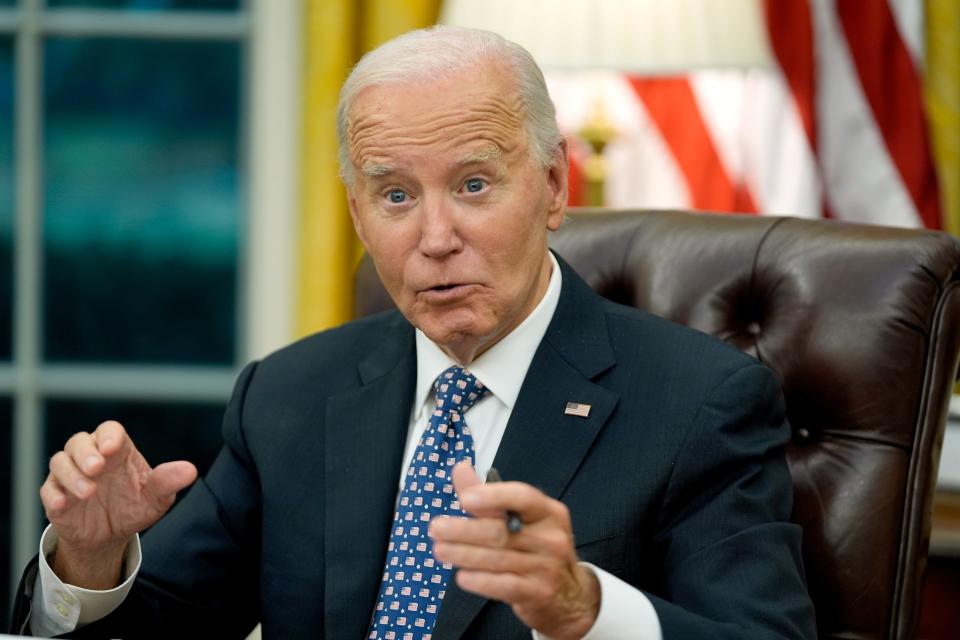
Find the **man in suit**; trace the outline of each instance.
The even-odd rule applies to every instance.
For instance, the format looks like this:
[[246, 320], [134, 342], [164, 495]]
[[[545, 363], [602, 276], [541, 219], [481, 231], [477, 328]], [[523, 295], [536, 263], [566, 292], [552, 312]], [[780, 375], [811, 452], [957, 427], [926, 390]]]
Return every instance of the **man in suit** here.
[[[342, 168], [355, 227], [399, 311], [364, 319], [303, 340], [244, 369], [225, 415], [223, 450], [207, 475], [161, 520], [177, 491], [195, 481], [196, 469], [185, 461], [150, 468], [117, 422], [74, 436], [54, 458], [40, 495], [52, 524], [24, 578], [15, 613], [18, 628], [83, 637], [174, 635], [241, 637], [259, 620], [267, 637], [397, 638], [558, 638], [811, 638], [815, 631], [801, 566], [799, 528], [788, 523], [792, 490], [782, 451], [789, 436], [777, 384], [771, 372], [748, 356], [701, 334], [602, 300], [547, 248], [547, 232], [562, 225], [566, 197], [567, 153], [540, 73], [526, 51], [488, 32], [441, 28], [408, 33], [364, 57], [344, 85], [338, 117]], [[481, 482], [493, 465], [507, 482]], [[140, 550], [136, 534], [155, 523]]]

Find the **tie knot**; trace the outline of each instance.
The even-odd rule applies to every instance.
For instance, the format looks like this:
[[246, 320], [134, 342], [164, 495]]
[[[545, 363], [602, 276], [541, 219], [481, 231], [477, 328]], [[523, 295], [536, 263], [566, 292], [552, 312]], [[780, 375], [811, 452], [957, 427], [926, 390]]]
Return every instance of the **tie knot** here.
[[489, 390], [475, 376], [459, 366], [452, 366], [439, 375], [434, 383], [437, 406], [439, 410], [445, 413], [452, 412], [463, 414]]

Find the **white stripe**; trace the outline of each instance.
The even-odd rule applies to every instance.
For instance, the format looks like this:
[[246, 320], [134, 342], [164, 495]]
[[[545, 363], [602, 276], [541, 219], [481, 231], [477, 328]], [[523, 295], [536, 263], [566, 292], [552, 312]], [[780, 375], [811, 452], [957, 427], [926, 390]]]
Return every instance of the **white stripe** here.
[[922, 70], [925, 66], [925, 27], [924, 4], [922, 0], [888, 0], [889, 5], [901, 37], [910, 53], [917, 68]]
[[908, 227], [921, 227], [921, 220], [890, 156], [864, 95], [836, 13], [834, 0], [811, 0], [814, 26], [814, 45], [818, 79], [816, 110], [818, 114], [818, 149], [825, 178], [827, 198], [832, 210], [837, 217], [849, 220]]
[[607, 155], [612, 171], [605, 192], [606, 202], [611, 206], [642, 206], [656, 208], [690, 208], [692, 204], [690, 188], [671, 150], [637, 94], [625, 76], [618, 76], [609, 89], [608, 98], [617, 105], [613, 116], [620, 130], [622, 136], [608, 146]]
[[608, 116], [617, 130], [617, 137], [604, 151], [610, 173], [606, 184], [605, 199], [608, 207], [690, 208], [691, 204], [690, 192], [685, 179], [667, 145], [626, 78], [620, 74], [609, 72], [553, 72], [546, 74], [548, 88], [557, 108], [558, 125], [565, 134], [574, 135], [585, 123], [598, 98], [602, 100]]
[[689, 75], [689, 81], [699, 112], [726, 174], [733, 185], [742, 182], [743, 168], [743, 155], [740, 140], [743, 127], [744, 91], [744, 72], [737, 70], [711, 70], [694, 72]]
[[794, 98], [781, 73], [757, 70], [746, 75], [742, 138], [745, 181], [761, 213], [817, 218], [822, 217], [822, 194], [816, 159], [811, 148]]

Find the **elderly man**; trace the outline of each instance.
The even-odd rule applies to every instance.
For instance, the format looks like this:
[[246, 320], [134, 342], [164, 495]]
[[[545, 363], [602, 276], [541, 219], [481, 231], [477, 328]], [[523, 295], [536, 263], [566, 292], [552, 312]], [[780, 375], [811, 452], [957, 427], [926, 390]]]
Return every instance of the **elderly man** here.
[[[527, 52], [494, 34], [448, 27], [408, 33], [364, 57], [343, 86], [338, 117], [342, 169], [354, 224], [398, 310], [307, 338], [243, 370], [224, 420], [225, 447], [208, 473], [170, 514], [160, 519], [178, 490], [193, 482], [197, 470], [185, 461], [150, 468], [116, 422], [74, 436], [53, 459], [40, 495], [50, 520], [38, 561], [28, 569], [18, 601], [18, 628], [73, 637], [182, 636], [241, 637], [261, 620], [265, 637], [392, 638], [557, 638], [811, 638], [815, 632], [800, 561], [800, 530], [788, 522], [792, 492], [782, 450], [788, 438], [778, 387], [771, 373], [756, 361], [706, 336], [601, 300], [547, 246], [547, 233], [563, 224], [567, 173], [566, 151], [541, 74]], [[506, 481], [481, 482], [495, 466]], [[154, 524], [141, 551], [136, 533]]]

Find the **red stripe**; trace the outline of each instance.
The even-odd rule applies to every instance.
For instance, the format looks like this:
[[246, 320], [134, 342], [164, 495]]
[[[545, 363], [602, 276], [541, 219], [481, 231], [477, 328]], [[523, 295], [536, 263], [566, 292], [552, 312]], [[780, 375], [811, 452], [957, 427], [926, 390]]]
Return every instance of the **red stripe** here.
[[837, 0], [837, 10], [866, 97], [889, 152], [909, 192], [925, 226], [938, 229], [942, 227], [937, 181], [930, 151], [919, 78], [910, 54], [898, 32], [895, 20], [886, 1]]
[[691, 87], [686, 78], [645, 78], [629, 77], [630, 82], [670, 149], [686, 179], [690, 191], [693, 208], [714, 211], [755, 213], [757, 209], [748, 191], [741, 185], [735, 185], [726, 172], [701, 114]]
[[815, 105], [816, 93], [812, 18], [808, 0], [765, 0], [764, 7], [771, 46], [793, 95], [811, 147], [816, 155], [816, 115]]
[[585, 204], [584, 199], [583, 187], [582, 154], [580, 146], [577, 139], [572, 137], [568, 137], [568, 206], [582, 206]]

